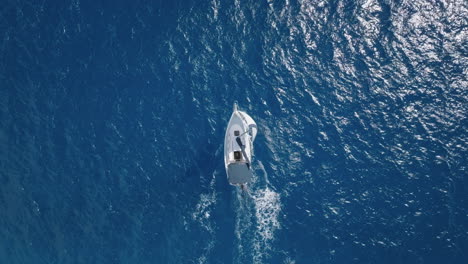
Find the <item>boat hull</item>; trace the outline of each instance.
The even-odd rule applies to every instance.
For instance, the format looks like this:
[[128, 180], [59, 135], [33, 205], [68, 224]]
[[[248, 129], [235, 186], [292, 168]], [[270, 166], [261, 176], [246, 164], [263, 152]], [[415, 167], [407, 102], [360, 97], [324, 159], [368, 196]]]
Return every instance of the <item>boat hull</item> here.
[[253, 142], [257, 133], [257, 128], [253, 119], [245, 112], [237, 110], [237, 106], [235, 105], [234, 110], [232, 114], [226, 130], [224, 146], [224, 155], [225, 167], [229, 183], [233, 185], [244, 185], [250, 183], [252, 180], [252, 176], [251, 163], [253, 155]]

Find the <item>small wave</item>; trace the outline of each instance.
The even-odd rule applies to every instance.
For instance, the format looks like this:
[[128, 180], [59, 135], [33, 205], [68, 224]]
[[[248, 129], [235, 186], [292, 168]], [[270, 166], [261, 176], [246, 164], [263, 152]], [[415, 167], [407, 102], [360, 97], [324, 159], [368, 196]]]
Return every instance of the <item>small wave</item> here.
[[208, 263], [207, 257], [211, 252], [214, 247], [215, 231], [213, 224], [211, 220], [211, 214], [214, 207], [217, 199], [216, 192], [214, 188], [216, 179], [216, 170], [212, 176], [210, 184], [210, 192], [201, 194], [198, 202], [192, 215], [192, 219], [202, 227], [210, 236], [209, 240], [204, 248], [202, 255], [198, 259], [198, 263]]

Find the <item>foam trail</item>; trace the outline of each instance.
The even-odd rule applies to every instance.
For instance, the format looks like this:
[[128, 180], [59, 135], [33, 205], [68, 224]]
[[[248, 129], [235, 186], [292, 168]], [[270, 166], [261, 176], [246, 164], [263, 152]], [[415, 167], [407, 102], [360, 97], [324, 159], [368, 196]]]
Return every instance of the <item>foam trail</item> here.
[[263, 260], [268, 257], [270, 252], [272, 249], [271, 244], [274, 240], [276, 230], [280, 228], [279, 216], [281, 208], [280, 194], [274, 191], [270, 185], [266, 171], [261, 161], [258, 161], [259, 166], [263, 173], [265, 185], [256, 191], [253, 197], [255, 206], [255, 215], [257, 224], [256, 227], [255, 239], [253, 244], [254, 250], [254, 263], [262, 263]]
[[201, 228], [205, 230], [209, 234], [210, 238], [208, 244], [204, 247], [204, 251], [198, 259], [198, 263], [208, 263], [208, 257], [214, 247], [215, 231], [213, 227], [212, 221], [210, 221], [211, 214], [214, 207], [216, 203], [216, 193], [215, 189], [216, 175], [217, 171], [212, 173], [212, 178], [210, 182], [210, 192], [206, 194], [202, 193], [193, 213], [192, 214], [192, 218], [196, 223], [200, 224]]
[[254, 180], [251, 185], [250, 192], [243, 192], [240, 190], [236, 190], [236, 221], [235, 232], [237, 240], [237, 259], [233, 262], [238, 263], [268, 263], [267, 259], [272, 249], [272, 243], [275, 237], [275, 231], [280, 228], [279, 216], [281, 209], [280, 195], [274, 191], [269, 182], [266, 172], [262, 163], [257, 161], [259, 167], [264, 177], [259, 177], [255, 175]]
[[278, 220], [279, 213], [281, 209], [279, 194], [267, 187], [266, 188], [258, 191], [254, 196], [255, 208], [255, 214], [257, 223], [254, 243], [253, 245], [255, 254], [254, 257], [254, 263], [261, 263], [261, 260], [268, 256], [271, 249], [271, 243], [274, 239], [275, 231], [280, 228], [280, 224]]

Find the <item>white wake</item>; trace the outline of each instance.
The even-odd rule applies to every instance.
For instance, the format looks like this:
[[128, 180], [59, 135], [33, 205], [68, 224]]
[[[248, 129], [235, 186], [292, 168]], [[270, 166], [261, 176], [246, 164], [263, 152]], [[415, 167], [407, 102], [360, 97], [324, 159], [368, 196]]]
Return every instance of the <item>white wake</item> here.
[[281, 210], [281, 203], [280, 194], [274, 191], [273, 187], [269, 183], [267, 174], [261, 162], [257, 161], [257, 167], [262, 171], [263, 177], [255, 176], [249, 191], [236, 190], [236, 194], [237, 198], [235, 202], [237, 203], [235, 232], [237, 241], [237, 249], [235, 263], [268, 263], [267, 259], [274, 248], [272, 246], [275, 236], [276, 230], [281, 228], [279, 217]]

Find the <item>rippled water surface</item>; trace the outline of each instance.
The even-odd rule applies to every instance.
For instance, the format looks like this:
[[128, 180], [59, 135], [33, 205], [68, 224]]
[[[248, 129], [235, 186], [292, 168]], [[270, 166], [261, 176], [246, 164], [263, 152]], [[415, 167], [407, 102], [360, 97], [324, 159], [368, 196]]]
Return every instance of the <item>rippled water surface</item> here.
[[[429, 263], [464, 263], [468, 258], [467, 92], [468, 82], [468, 3], [462, 0], [360, 1], [271, 0], [155, 1], [34, 1], [6, 0], [0, 8], [0, 263]], [[225, 129], [235, 101], [258, 122], [259, 133], [255, 141], [254, 182], [246, 194], [227, 184], [222, 153]]]

